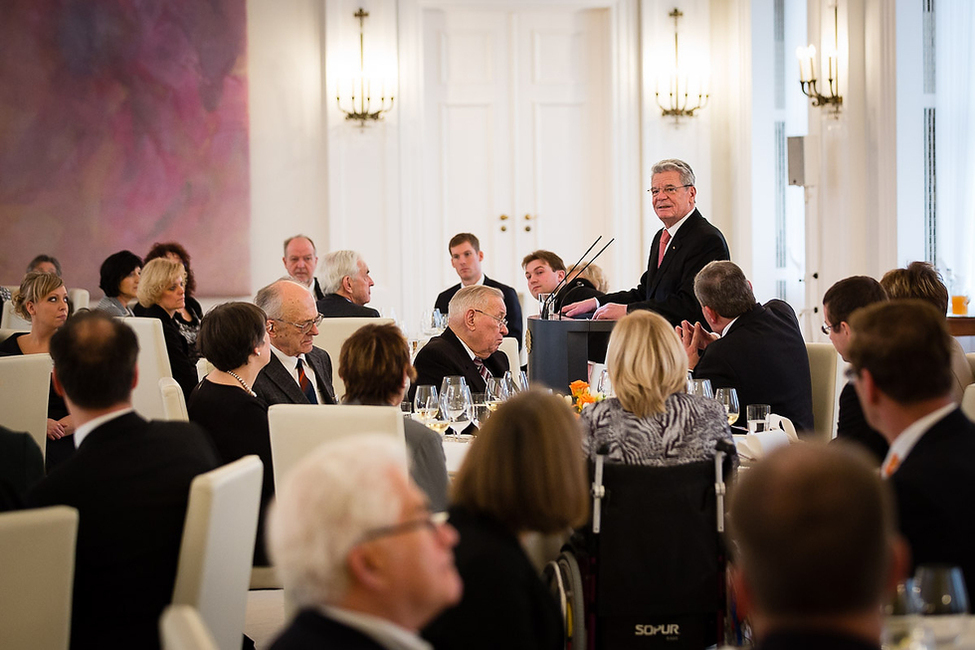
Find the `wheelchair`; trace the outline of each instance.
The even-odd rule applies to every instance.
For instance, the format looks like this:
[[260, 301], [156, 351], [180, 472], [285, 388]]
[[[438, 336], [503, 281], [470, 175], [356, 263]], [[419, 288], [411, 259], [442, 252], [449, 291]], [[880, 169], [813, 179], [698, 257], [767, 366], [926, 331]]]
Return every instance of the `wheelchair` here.
[[591, 524], [576, 532], [563, 547], [560, 555], [545, 567], [545, 577], [562, 608], [566, 631], [566, 647], [575, 650], [703, 649], [723, 642], [726, 610], [725, 551], [723, 542], [725, 477], [731, 475], [734, 444], [721, 442], [713, 459], [670, 467], [637, 466], [608, 462], [602, 452], [591, 465], [593, 506]]

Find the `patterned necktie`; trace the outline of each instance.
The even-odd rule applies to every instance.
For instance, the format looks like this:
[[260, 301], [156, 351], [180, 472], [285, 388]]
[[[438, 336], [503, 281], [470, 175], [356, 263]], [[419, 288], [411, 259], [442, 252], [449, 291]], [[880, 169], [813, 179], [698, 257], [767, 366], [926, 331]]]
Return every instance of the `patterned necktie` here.
[[298, 357], [297, 362], [297, 369], [299, 386], [310, 404], [318, 404], [314, 388], [305, 373], [303, 366], [302, 359]]
[[482, 359], [476, 356], [473, 360], [476, 367], [481, 377], [486, 381], [493, 376], [489, 370], [485, 366]]
[[658, 257], [658, 268], [662, 264], [667, 248], [671, 239], [671, 235], [667, 229], [663, 229], [660, 240], [659, 244]]

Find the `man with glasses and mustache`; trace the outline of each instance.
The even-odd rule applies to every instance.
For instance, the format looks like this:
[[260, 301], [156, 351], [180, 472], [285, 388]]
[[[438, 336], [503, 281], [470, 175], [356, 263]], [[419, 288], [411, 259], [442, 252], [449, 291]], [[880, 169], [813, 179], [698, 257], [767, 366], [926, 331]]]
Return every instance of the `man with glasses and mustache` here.
[[694, 293], [694, 277], [710, 261], [730, 259], [729, 249], [721, 232], [706, 220], [695, 207], [696, 193], [694, 172], [686, 162], [676, 159], [665, 159], [653, 165], [650, 190], [654, 210], [664, 227], [654, 237], [649, 256], [648, 269], [641, 278], [638, 286], [632, 289], [608, 294], [601, 299], [591, 298], [564, 306], [562, 312], [571, 317], [593, 312], [592, 319], [617, 320], [630, 311], [641, 309], [652, 310], [667, 318], [675, 327], [685, 320], [692, 322], [704, 322], [703, 315]]
[[336, 404], [332, 382], [332, 365], [328, 352], [313, 346], [313, 337], [318, 334], [317, 325], [323, 320], [316, 308], [314, 297], [305, 287], [289, 279], [282, 279], [261, 289], [255, 298], [255, 302], [267, 315], [267, 323], [272, 355], [268, 364], [261, 370], [253, 387], [256, 394], [269, 406], [280, 403], [307, 404]]

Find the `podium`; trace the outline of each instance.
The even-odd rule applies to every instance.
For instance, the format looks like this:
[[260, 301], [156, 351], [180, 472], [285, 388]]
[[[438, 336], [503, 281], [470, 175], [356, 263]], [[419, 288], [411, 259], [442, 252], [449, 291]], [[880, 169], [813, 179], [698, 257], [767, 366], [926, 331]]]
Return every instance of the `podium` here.
[[540, 383], [560, 393], [568, 394], [570, 383], [579, 379], [588, 380], [588, 364], [592, 352], [600, 357], [597, 361], [603, 360], [609, 335], [615, 325], [615, 321], [605, 320], [543, 320], [531, 315], [527, 320], [526, 348], [528, 353], [528, 376], [531, 383]]

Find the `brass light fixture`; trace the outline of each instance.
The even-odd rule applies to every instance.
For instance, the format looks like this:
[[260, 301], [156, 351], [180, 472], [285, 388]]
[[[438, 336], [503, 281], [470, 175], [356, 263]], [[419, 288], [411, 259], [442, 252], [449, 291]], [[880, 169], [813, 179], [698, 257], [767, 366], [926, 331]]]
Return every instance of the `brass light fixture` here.
[[812, 43], [806, 47], [798, 47], [795, 54], [799, 60], [800, 74], [800, 85], [802, 93], [811, 99], [811, 103], [814, 107], [831, 106], [831, 117], [838, 117], [842, 105], [843, 99], [839, 93], [838, 36], [838, 6], [834, 3], [834, 45], [825, 52], [825, 64], [828, 86], [825, 90], [828, 94], [824, 95], [818, 90], [815, 65], [816, 49]]
[[[696, 111], [702, 109], [707, 105], [709, 98], [703, 75], [696, 78], [688, 74], [684, 74], [680, 67], [679, 56], [679, 46], [678, 23], [683, 14], [677, 7], [667, 15], [674, 19], [674, 48], [675, 54], [673, 71], [664, 81], [666, 85], [666, 91], [661, 93], [661, 78], [657, 82], [656, 101], [661, 110], [664, 117], [673, 117], [678, 124], [680, 119], [693, 117]], [[661, 103], [662, 93], [666, 99], [666, 103]], [[691, 91], [691, 85], [696, 85], [696, 92]]]
[[343, 101], [341, 86], [336, 89], [336, 99], [338, 107], [345, 115], [345, 120], [356, 120], [360, 121], [360, 127], [364, 127], [367, 121], [376, 121], [381, 120], [383, 115], [392, 109], [394, 100], [391, 88], [388, 98], [384, 81], [380, 85], [380, 91], [378, 104], [374, 105], [372, 99], [372, 80], [366, 77], [364, 49], [364, 20], [369, 14], [360, 7], [354, 15], [360, 22], [360, 57], [358, 74], [353, 77], [349, 85], [350, 92], [347, 100]]

